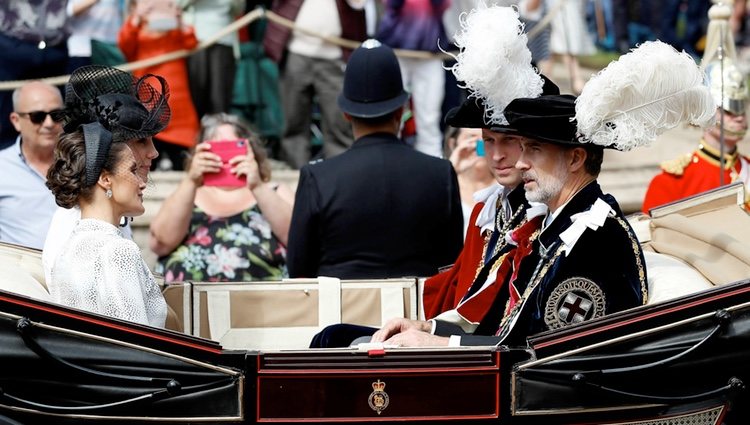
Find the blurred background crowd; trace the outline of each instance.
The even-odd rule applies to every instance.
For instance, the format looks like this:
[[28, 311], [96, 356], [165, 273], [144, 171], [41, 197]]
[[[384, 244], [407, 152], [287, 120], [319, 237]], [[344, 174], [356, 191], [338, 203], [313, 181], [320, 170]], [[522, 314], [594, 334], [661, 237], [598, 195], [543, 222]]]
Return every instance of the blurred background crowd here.
[[[13, 109], [13, 81], [64, 75], [85, 64], [117, 65], [155, 57], [177, 50], [202, 47], [187, 57], [133, 69], [134, 75], [158, 74], [166, 77], [170, 88], [170, 104], [175, 112], [169, 127], [155, 138], [160, 157], [152, 166], [161, 170], [183, 170], [188, 151], [198, 143], [199, 119], [206, 114], [234, 113], [253, 125], [270, 158], [297, 170], [310, 160], [335, 156], [353, 143], [351, 132], [334, 101], [341, 88], [343, 69], [353, 44], [337, 43], [342, 39], [357, 43], [372, 37], [394, 48], [412, 52], [399, 55], [404, 83], [412, 95], [402, 135], [418, 150], [436, 156], [451, 155], [444, 150], [446, 130], [442, 118], [447, 110], [459, 104], [466, 95], [451, 73], [452, 59], [441, 51], [455, 50], [452, 37], [461, 26], [461, 14], [477, 7], [478, 0], [24, 0], [0, 4], [0, 82], [10, 83], [0, 88], [0, 148], [13, 144], [17, 133], [7, 118]], [[490, 2], [517, 6], [526, 25], [534, 61], [547, 76], [556, 60], [564, 67], [571, 92], [579, 93], [587, 76], [579, 67], [599, 68], [643, 41], [659, 39], [700, 58], [704, 46], [710, 0], [522, 0]], [[750, 43], [750, 21], [745, 1], [736, 1], [730, 23], [741, 59]], [[217, 34], [255, 8], [264, 8], [287, 20], [294, 29], [277, 20], [258, 19], [216, 38]], [[740, 60], [739, 66], [747, 68], [747, 61]]]

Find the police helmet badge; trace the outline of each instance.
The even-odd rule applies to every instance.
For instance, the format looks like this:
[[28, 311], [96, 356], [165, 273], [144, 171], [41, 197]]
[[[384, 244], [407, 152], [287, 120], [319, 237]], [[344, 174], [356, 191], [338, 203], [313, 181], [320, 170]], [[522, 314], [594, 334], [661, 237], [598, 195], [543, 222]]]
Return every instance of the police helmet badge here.
[[553, 290], [546, 303], [544, 319], [548, 329], [556, 329], [595, 318], [604, 316], [606, 301], [604, 293], [596, 283], [589, 279], [582, 277], [573, 277], [562, 282]]
[[368, 400], [368, 404], [372, 410], [374, 410], [379, 416], [381, 412], [387, 408], [389, 404], [389, 398], [388, 394], [384, 390], [386, 384], [378, 380], [372, 383], [373, 392], [369, 396]]

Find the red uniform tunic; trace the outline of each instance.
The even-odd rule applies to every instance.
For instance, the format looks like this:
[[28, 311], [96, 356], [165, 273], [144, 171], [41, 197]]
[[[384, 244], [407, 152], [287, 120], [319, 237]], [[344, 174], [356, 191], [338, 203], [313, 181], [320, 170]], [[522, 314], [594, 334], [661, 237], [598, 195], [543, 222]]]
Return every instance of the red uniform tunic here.
[[486, 237], [480, 234], [481, 230], [478, 226], [474, 225], [480, 212], [484, 206], [484, 202], [478, 202], [474, 207], [471, 214], [463, 249], [455, 263], [450, 269], [440, 273], [426, 280], [423, 287], [423, 298], [425, 318], [430, 319], [443, 312], [456, 307], [471, 286], [483, 262], [483, 256], [486, 243]]
[[[653, 178], [646, 193], [642, 208], [643, 212], [648, 214], [649, 209], [694, 195], [720, 186], [720, 152], [702, 143], [697, 150], [673, 160], [667, 161], [661, 164], [662, 172]], [[743, 164], [746, 168], [749, 160], [737, 152], [725, 155], [724, 183], [728, 184], [736, 181], [743, 181], [748, 185], [748, 170], [743, 171]], [[749, 199], [746, 193], [745, 208], [750, 211]]]
[[[423, 289], [423, 301], [425, 318], [430, 319], [442, 313], [456, 308], [474, 284], [482, 285], [489, 275], [482, 276], [481, 282], [475, 282], [486, 261], [509, 250], [505, 238], [506, 234], [526, 222], [528, 204], [522, 184], [518, 186], [507, 194], [507, 199], [498, 198], [499, 193], [494, 186], [475, 193], [476, 204], [471, 214], [463, 249], [453, 266], [448, 270], [426, 280]], [[472, 316], [472, 321], [478, 321], [491, 307], [498, 288], [490, 284], [491, 290], [482, 289], [483, 295], [474, 299], [463, 312]], [[499, 229], [499, 239], [492, 242], [491, 252], [486, 254], [493, 229]], [[508, 217], [499, 216], [499, 202], [505, 202], [508, 209]], [[505, 282], [504, 274], [493, 275], [489, 278], [497, 277], [499, 282]], [[487, 211], [481, 211], [488, 205], [495, 206]], [[483, 221], [478, 226], [477, 221]]]

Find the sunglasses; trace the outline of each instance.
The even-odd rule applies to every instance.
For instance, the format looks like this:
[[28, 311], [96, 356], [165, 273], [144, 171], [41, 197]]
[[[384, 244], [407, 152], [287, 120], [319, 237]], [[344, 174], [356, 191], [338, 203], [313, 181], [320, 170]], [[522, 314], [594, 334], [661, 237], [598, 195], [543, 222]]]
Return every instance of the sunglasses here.
[[64, 118], [65, 114], [64, 110], [58, 109], [47, 112], [45, 111], [17, 112], [17, 114], [22, 117], [28, 116], [29, 120], [34, 124], [39, 124], [43, 123], [48, 114], [54, 122], [62, 122]]

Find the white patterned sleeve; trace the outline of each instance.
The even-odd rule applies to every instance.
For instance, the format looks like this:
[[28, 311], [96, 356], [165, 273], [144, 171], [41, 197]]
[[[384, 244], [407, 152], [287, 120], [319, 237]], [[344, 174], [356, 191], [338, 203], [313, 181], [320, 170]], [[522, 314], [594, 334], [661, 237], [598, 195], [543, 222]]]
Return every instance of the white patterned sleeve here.
[[135, 243], [129, 240], [121, 239], [108, 248], [108, 255], [103, 258], [104, 287], [101, 293], [101, 308], [103, 313], [115, 317], [143, 324], [163, 327], [166, 314], [166, 305], [160, 291], [142, 258], [140, 251]]

